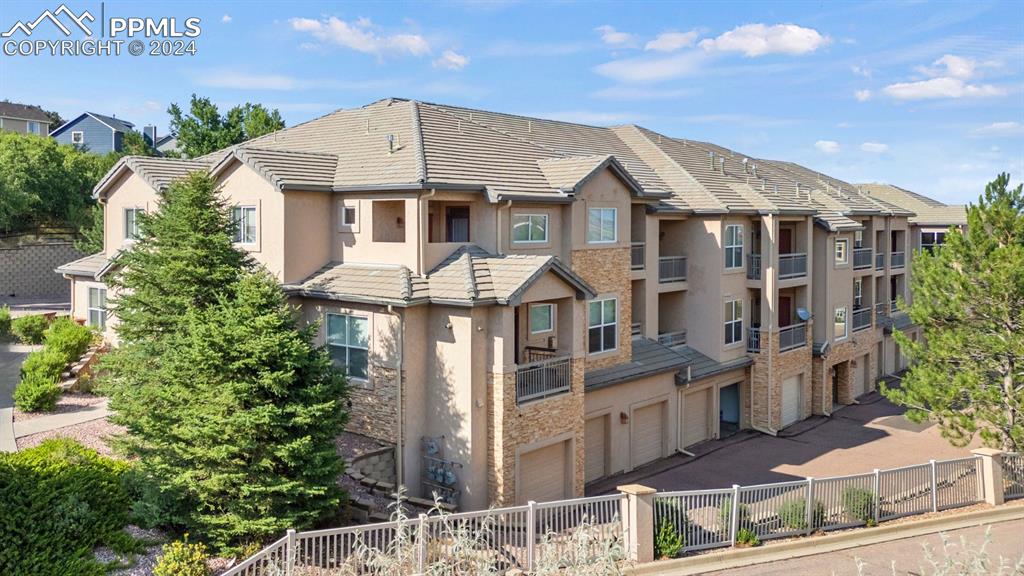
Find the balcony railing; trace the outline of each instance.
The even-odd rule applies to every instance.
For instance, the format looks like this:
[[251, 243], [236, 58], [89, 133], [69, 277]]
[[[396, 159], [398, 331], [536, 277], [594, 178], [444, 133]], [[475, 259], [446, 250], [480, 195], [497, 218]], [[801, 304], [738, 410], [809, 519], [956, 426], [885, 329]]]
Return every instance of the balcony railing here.
[[658, 335], [658, 342], [663, 345], [671, 347], [671, 346], [684, 345], [686, 344], [686, 340], [687, 334], [686, 330], [677, 330], [679, 331], [666, 332]]
[[631, 325], [631, 335], [638, 335], [642, 333], [642, 322], [633, 322]]
[[779, 279], [785, 279], [806, 276], [807, 270], [807, 257], [806, 253], [793, 253], [789, 254], [779, 254]]
[[748, 254], [747, 278], [753, 280], [761, 280], [761, 254]]
[[872, 308], [862, 308], [853, 311], [852, 316], [852, 329], [856, 332], [870, 327], [872, 322]]
[[760, 327], [748, 327], [747, 350], [749, 352], [760, 352]]
[[890, 312], [894, 313], [898, 311], [899, 309], [897, 300], [892, 300], [890, 303]]
[[563, 356], [529, 363], [518, 366], [516, 372], [516, 395], [517, 403], [521, 403], [563, 393], [568, 392], [571, 386], [571, 357]]
[[806, 345], [806, 324], [800, 323], [781, 328], [779, 331], [779, 350], [782, 352], [802, 347]]
[[645, 242], [633, 242], [631, 245], [631, 268], [634, 270], [644, 269], [645, 265]]
[[873, 250], [870, 246], [866, 248], [858, 248], [854, 249], [854, 255], [853, 268], [857, 270], [870, 268], [872, 264], [872, 258]]
[[530, 363], [554, 358], [558, 356], [558, 352], [555, 348], [550, 348], [534, 346], [526, 346], [524, 349], [524, 356], [527, 363]]
[[892, 252], [890, 255], [890, 268], [903, 268], [905, 265], [905, 252], [899, 251], [901, 252]]
[[875, 270], [883, 270], [885, 266], [884, 253], [877, 253], [875, 256]]
[[685, 256], [664, 256], [659, 258], [659, 282], [663, 283], [679, 281], [685, 280], [687, 276], [687, 260]]

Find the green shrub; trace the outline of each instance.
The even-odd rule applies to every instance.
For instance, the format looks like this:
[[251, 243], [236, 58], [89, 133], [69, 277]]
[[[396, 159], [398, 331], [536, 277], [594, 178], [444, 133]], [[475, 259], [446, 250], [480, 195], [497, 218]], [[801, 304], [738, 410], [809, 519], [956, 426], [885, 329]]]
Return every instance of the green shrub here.
[[11, 331], [22, 343], [29, 344], [41, 344], [43, 341], [44, 333], [49, 323], [46, 315], [30, 315], [21, 317], [14, 319], [11, 323]]
[[61, 393], [61, 389], [55, 379], [49, 378], [42, 374], [33, 372], [25, 375], [14, 391], [15, 406], [20, 410], [26, 412], [45, 412], [53, 410]]
[[[807, 504], [805, 498], [800, 498], [785, 502], [776, 509], [776, 513], [783, 525], [788, 528], [794, 530], [805, 530], [809, 528], [807, 521], [807, 512], [806, 508]], [[814, 502], [813, 519], [813, 527], [822, 526], [825, 513], [824, 505], [819, 501]]]
[[743, 528], [738, 531], [736, 537], [736, 545], [742, 547], [755, 547], [760, 546], [761, 542], [755, 532], [747, 528]]
[[208, 557], [205, 545], [201, 543], [188, 543], [188, 534], [185, 534], [183, 540], [174, 542], [163, 546], [163, 553], [153, 570], [153, 576], [209, 576], [211, 573], [206, 563]]
[[93, 337], [92, 331], [88, 328], [78, 324], [69, 318], [64, 317], [56, 320], [47, 328], [44, 334], [44, 340], [46, 349], [54, 353], [58, 353], [66, 360], [65, 364], [69, 364], [82, 356], [86, 351]]
[[670, 521], [667, 518], [662, 520], [658, 530], [655, 536], [655, 558], [673, 558], [677, 556], [684, 546], [684, 537], [678, 532]]
[[[722, 500], [719, 509], [719, 521], [721, 530], [726, 533], [730, 532], [731, 526], [732, 504], [732, 497], [727, 497]], [[737, 525], [738, 529], [750, 527], [750, 509], [748, 505], [740, 502], [737, 509], [738, 513], [738, 521]]]
[[11, 316], [9, 307], [3, 305], [0, 309], [0, 340], [6, 339], [11, 331]]
[[58, 379], [68, 364], [64, 355], [59, 352], [45, 348], [29, 354], [22, 365], [21, 372], [23, 377], [31, 374], [35, 374], [52, 379]]
[[0, 453], [0, 543], [0, 574], [16, 574], [20, 576], [37, 576], [57, 574], [100, 576], [106, 573], [105, 566], [94, 559], [92, 550], [99, 545], [111, 545], [127, 522], [130, 501], [121, 479], [129, 464], [101, 456], [69, 439], [50, 439], [36, 447], [13, 453]]
[[849, 516], [855, 519], [866, 523], [874, 519], [874, 507], [875, 493], [870, 489], [855, 487], [847, 487], [842, 494], [843, 507]]

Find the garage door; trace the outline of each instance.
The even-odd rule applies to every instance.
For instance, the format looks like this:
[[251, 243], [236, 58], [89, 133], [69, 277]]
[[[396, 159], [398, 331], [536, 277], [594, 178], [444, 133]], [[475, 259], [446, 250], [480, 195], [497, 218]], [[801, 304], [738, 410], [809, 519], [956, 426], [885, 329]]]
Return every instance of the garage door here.
[[854, 398], [861, 396], [867, 392], [867, 383], [868, 373], [869, 355], [864, 355], [857, 360], [857, 366], [854, 372], [852, 386]]
[[567, 442], [561, 442], [520, 455], [518, 480], [520, 484], [517, 490], [517, 499], [521, 505], [531, 500], [539, 502], [558, 500], [564, 499], [568, 497], [566, 490], [568, 469], [566, 460]]
[[684, 447], [709, 439], [710, 392], [711, 388], [699, 391], [689, 393], [684, 396], [684, 419], [683, 423], [684, 439]]
[[781, 410], [782, 428], [796, 422], [800, 419], [800, 411], [801, 389], [802, 375], [797, 375], [784, 379], [782, 387], [782, 403]]
[[603, 415], [586, 421], [585, 428], [585, 480], [588, 482], [605, 476], [607, 471], [606, 460], [607, 416]]
[[664, 430], [664, 401], [633, 411], [632, 441], [631, 445], [632, 463], [634, 467], [653, 461], [663, 456]]

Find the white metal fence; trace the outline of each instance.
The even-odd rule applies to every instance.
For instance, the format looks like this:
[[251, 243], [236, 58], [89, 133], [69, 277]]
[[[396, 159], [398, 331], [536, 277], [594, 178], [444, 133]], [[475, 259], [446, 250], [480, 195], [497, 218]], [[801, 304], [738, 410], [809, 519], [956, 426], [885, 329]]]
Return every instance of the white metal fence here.
[[[543, 560], [562, 559], [573, 553], [573, 535], [585, 525], [590, 531], [587, 536], [603, 545], [622, 544], [625, 539], [624, 518], [629, 499], [624, 493], [438, 516], [426, 515], [392, 522], [305, 532], [292, 532], [221, 576], [355, 575], [381, 572], [381, 565], [374, 565], [374, 550], [393, 558], [396, 573], [422, 573], [430, 565], [469, 557], [497, 572], [513, 568], [529, 571]], [[905, 516], [970, 505], [985, 499], [980, 456], [974, 456], [859, 474], [721, 489], [655, 493], [653, 497], [653, 530], [668, 522], [684, 539], [684, 552], [734, 545], [739, 531], [745, 529], [765, 540], [857, 526]], [[1024, 454], [1004, 454], [1002, 461], [1005, 498], [1024, 497]]]

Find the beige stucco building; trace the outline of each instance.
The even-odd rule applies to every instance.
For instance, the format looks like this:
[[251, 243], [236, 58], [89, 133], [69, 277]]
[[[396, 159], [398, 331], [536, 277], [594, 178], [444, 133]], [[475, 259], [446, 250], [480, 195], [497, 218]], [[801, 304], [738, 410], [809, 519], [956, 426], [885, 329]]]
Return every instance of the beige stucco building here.
[[95, 189], [105, 209], [105, 251], [60, 268], [73, 284], [73, 315], [115, 334], [116, 314], [108, 315], [103, 280], [116, 255], [137, 232], [137, 211], [154, 211], [168, 183], [194, 170], [213, 174], [237, 224], [234, 241], [278, 277], [306, 321], [320, 323], [320, 340], [353, 381], [350, 430], [396, 445], [398, 475], [415, 496], [440, 490], [465, 509], [581, 495], [588, 482], [630, 470], [745, 427], [771, 434], [812, 414], [827, 414], [873, 388], [877, 377], [901, 366], [887, 363], [883, 332], [893, 285], [905, 294], [909, 268], [896, 262], [910, 247], [907, 232], [912, 211], [860, 192], [857, 187], [789, 163], [759, 160], [707, 143], [672, 138], [634, 126], [601, 128], [389, 98], [358, 109], [343, 110], [201, 158], [185, 160], [128, 157], [119, 162]]

